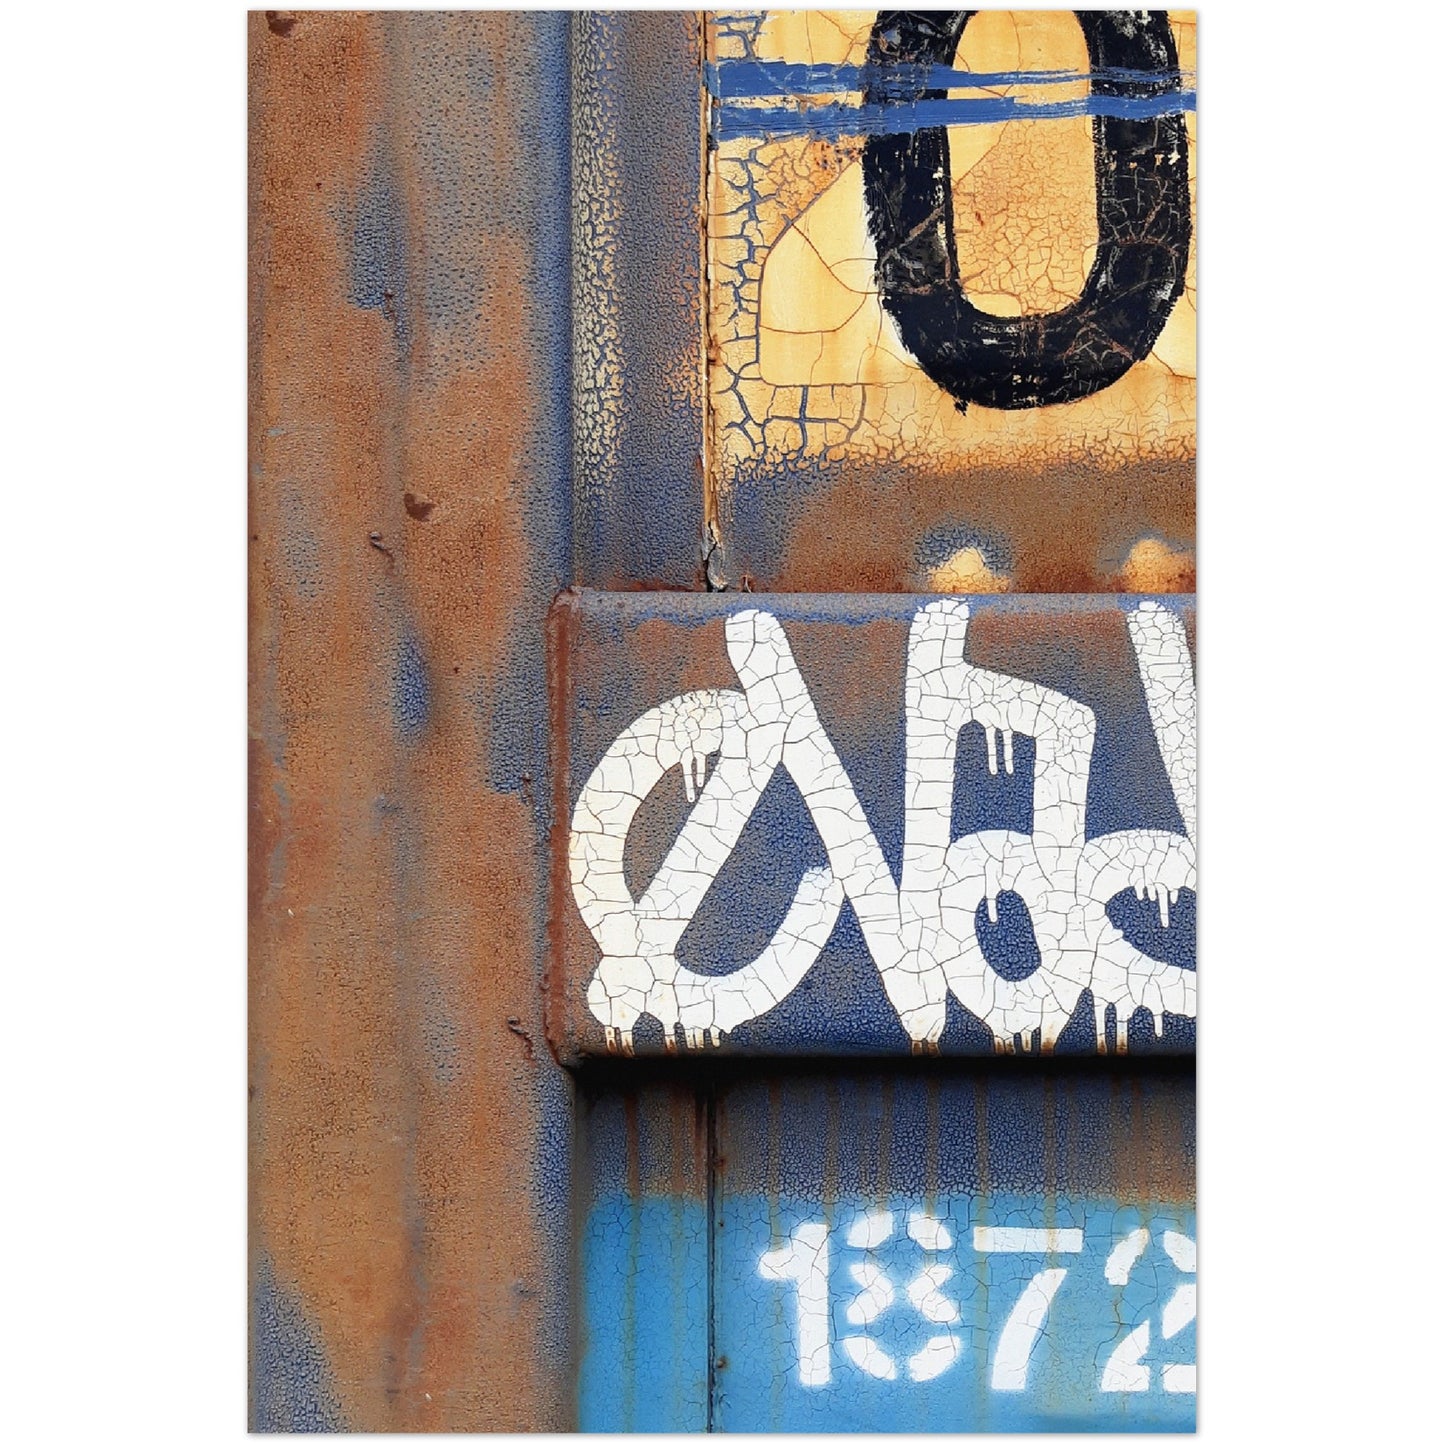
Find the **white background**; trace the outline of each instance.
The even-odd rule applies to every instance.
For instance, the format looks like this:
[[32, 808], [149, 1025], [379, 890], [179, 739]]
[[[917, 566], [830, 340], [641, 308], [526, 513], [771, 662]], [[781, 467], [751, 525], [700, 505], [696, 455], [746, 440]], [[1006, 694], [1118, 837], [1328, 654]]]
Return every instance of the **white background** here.
[[[4, 125], [3, 283], [3, 706], [5, 1269], [0, 1274], [6, 1437], [15, 1440], [235, 1440], [244, 1433], [245, 15], [237, 5], [71, 5], [8, 10], [0, 31]], [[1435, 6], [1201, 1], [1201, 444], [1202, 950], [1201, 1428], [1211, 1441], [1424, 1438], [1438, 1427], [1440, 1312], [1441, 975], [1442, 564], [1440, 426], [1442, 41]]]

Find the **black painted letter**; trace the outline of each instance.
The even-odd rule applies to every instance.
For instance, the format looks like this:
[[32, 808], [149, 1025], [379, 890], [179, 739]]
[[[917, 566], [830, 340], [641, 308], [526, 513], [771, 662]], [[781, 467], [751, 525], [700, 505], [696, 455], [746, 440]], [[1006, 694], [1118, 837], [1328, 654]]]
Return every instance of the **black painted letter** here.
[[[1183, 115], [1175, 113], [1142, 120], [1095, 116], [1093, 121], [1099, 245], [1079, 301], [1045, 315], [1006, 318], [989, 315], [970, 304], [959, 283], [947, 133], [943, 127], [868, 138], [863, 157], [869, 224], [878, 250], [877, 277], [883, 303], [923, 370], [964, 408], [971, 402], [994, 408], [1021, 409], [1072, 401], [1106, 388], [1150, 352], [1182, 290], [1191, 237], [1187, 144]], [[1095, 95], [1150, 99], [1180, 88], [1177, 54], [1165, 12], [1075, 11], [1087, 45]], [[971, 12], [879, 12], [870, 41], [865, 102], [897, 105], [945, 94], [924, 88], [927, 65], [951, 65]], [[1153, 72], [1146, 76], [1099, 77], [1099, 71]]]

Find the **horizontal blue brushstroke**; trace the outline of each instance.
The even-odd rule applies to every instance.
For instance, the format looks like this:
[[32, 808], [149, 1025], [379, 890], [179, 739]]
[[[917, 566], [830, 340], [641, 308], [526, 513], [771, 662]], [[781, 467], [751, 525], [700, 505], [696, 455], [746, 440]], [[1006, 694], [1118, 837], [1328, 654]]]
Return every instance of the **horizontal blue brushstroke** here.
[[974, 72], [941, 65], [899, 65], [886, 68], [846, 65], [806, 64], [775, 61], [734, 60], [717, 62], [706, 67], [709, 92], [717, 99], [759, 99], [815, 94], [858, 92], [877, 82], [889, 87], [906, 86], [932, 90], [1083, 83], [1165, 84], [1176, 87], [1185, 76], [1178, 70], [1143, 71], [1124, 69]]
[[1095, 95], [1059, 102], [1025, 102], [1006, 97], [951, 99], [926, 99], [906, 104], [825, 105], [803, 110], [786, 107], [753, 108], [724, 104], [715, 112], [714, 135], [718, 141], [747, 137], [772, 139], [807, 134], [829, 139], [868, 134], [903, 134], [931, 128], [1022, 120], [1048, 120], [1083, 116], [1143, 120], [1194, 110], [1196, 97], [1193, 91], [1177, 91], [1146, 97]]

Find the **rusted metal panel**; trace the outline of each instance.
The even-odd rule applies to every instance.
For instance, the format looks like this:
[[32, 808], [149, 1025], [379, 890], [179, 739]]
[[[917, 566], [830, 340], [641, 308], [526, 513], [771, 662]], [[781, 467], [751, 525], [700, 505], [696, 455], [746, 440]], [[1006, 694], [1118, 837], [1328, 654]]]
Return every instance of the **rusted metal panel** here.
[[257, 1429], [531, 1429], [569, 1424], [568, 1083], [543, 1044], [541, 999], [548, 813], [543, 615], [570, 572], [569, 26], [565, 15], [264, 12], [250, 15], [251, 161], [251, 1088], [252, 1422]]
[[[850, 12], [611, 15], [261, 12], [251, 16], [251, 1416], [256, 1429], [795, 1428], [1188, 1423], [1184, 1297], [1153, 1291], [1165, 1231], [1192, 1239], [1189, 1061], [931, 1057], [1043, 1049], [1189, 1055], [1193, 1048], [1193, 19]], [[950, 1235], [963, 1349], [929, 1380], [907, 1369], [929, 1338], [848, 1347], [855, 1263], [907, 1280], [884, 1254], [920, 1210]], [[1045, 1262], [963, 1250], [974, 1228], [1082, 1232], [1028, 1391], [995, 1399], [998, 1342]], [[823, 1276], [829, 1379], [801, 1382], [788, 1242], [817, 1224], [835, 1244]], [[695, 1011], [769, 951], [788, 989], [738, 1022]], [[690, 880], [673, 845], [733, 810], [736, 838]], [[1117, 1243], [1149, 1231], [1148, 1279], [1108, 1265]], [[1139, 306], [1101, 321], [1098, 298], [1133, 273]], [[850, 1241], [858, 1213], [895, 1217], [876, 1247]], [[661, 976], [676, 953], [704, 982]], [[1020, 364], [979, 360], [984, 335]], [[1082, 314], [1077, 347], [1048, 339]]]
[[1193, 1051], [1195, 1010], [1192, 606], [1184, 598], [1086, 597], [635, 596], [584, 592], [559, 601], [554, 629], [558, 816], [554, 861], [555, 956], [548, 1029], [560, 1055], [703, 1048], [759, 1055], [1014, 1051]]

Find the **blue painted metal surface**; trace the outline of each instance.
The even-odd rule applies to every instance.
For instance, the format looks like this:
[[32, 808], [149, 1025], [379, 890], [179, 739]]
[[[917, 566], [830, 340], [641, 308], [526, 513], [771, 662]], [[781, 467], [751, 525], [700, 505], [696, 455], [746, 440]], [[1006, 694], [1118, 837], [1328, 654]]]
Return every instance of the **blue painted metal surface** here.
[[[810, 877], [831, 873], [843, 885], [833, 922], [818, 925], [815, 954], [761, 992], [756, 1014], [726, 1022], [700, 1046], [756, 1055], [903, 1053], [931, 1042], [908, 1012], [906, 971], [936, 968], [938, 1049], [958, 1054], [1052, 1047], [1063, 1053], [1193, 1051], [1194, 957], [1192, 734], [1188, 766], [1169, 764], [1171, 724], [1156, 707], [1138, 619], [1173, 630], [1169, 678], [1189, 684], [1174, 723], [1192, 706], [1190, 598], [1056, 597], [621, 596], [586, 593], [566, 601], [553, 684], [562, 691], [569, 726], [557, 814], [572, 817], [571, 856], [554, 855], [562, 925], [549, 1028], [564, 1058], [621, 1047], [649, 1054], [700, 1043], [662, 1025], [672, 996], [608, 993], [615, 977], [661, 978], [667, 968], [699, 994], [741, 986], [750, 965], [784, 934]], [[754, 619], [791, 652], [787, 682], [816, 713], [813, 738], [837, 750], [842, 792], [829, 796], [786, 755], [742, 805], [747, 818], [716, 854], [686, 869], [711, 869], [700, 894], [680, 904], [663, 880], [709, 812], [710, 795], [667, 748], [644, 778], [624, 758], [654, 718], [669, 718], [703, 698], [742, 698], [740, 632]], [[866, 924], [868, 876], [844, 855], [854, 838], [821, 834], [849, 786], [876, 846], [884, 905], [893, 891], [927, 929], [929, 909], [942, 909], [947, 938], [924, 934], [918, 961], [886, 952], [910, 928], [907, 919]], [[671, 911], [680, 927], [674, 949], [644, 966], [613, 958], [617, 913]], [[627, 893], [610, 915], [589, 904], [584, 866], [598, 829], [614, 829]], [[941, 795], [923, 798], [919, 735], [932, 705], [953, 711]], [[941, 667], [935, 623], [958, 645], [961, 670], [930, 702], [915, 695]], [[988, 692], [1020, 698], [1017, 729], [1002, 742], [987, 722]], [[1140, 860], [1087, 885], [1090, 858], [1132, 849]], [[727, 792], [719, 770], [730, 746], [724, 728], [708, 741], [708, 779]], [[960, 934], [967, 955], [946, 978], [937, 961]], [[1060, 824], [1059, 794], [1073, 789], [1077, 811]], [[929, 873], [923, 834], [936, 834], [938, 868]], [[1075, 929], [1069, 910], [1089, 906], [1094, 923]], [[1065, 737], [1050, 717], [1067, 713], [1079, 736]], [[622, 767], [621, 793], [606, 787], [610, 767]], [[790, 701], [790, 728], [808, 707]]]
[[583, 1101], [580, 1154], [583, 1203], [578, 1216], [578, 1295], [581, 1319], [578, 1366], [578, 1420], [584, 1430], [615, 1432], [706, 1430], [710, 1373], [709, 1204], [708, 1104], [694, 1087], [680, 1082], [608, 1089]]
[[[579, 1423], [590, 1430], [859, 1431], [1193, 1430], [1194, 1425], [1196, 1228], [1193, 1201], [1193, 1081], [1184, 1071], [1065, 1075], [1022, 1066], [1004, 1073], [852, 1072], [715, 1080], [698, 1086], [698, 1113], [706, 1112], [711, 1186], [705, 1201], [655, 1162], [678, 1149], [679, 1085], [643, 1085], [606, 1096], [588, 1112], [586, 1132], [596, 1180], [583, 1223], [581, 1277], [586, 1345], [579, 1390]], [[690, 1158], [703, 1146], [700, 1121], [682, 1146]]]
[[337, 1431], [345, 1426], [333, 1376], [322, 1342], [299, 1301], [279, 1286], [269, 1260], [257, 1264], [251, 1304], [253, 1336], [252, 1428], [258, 1432], [317, 1433]]
[[698, 205], [702, 118], [699, 63], [701, 17], [693, 13], [579, 12], [572, 17], [572, 241], [574, 388], [574, 580], [581, 585], [622, 589], [702, 586], [703, 496], [700, 453], [703, 428], [703, 379], [699, 353], [704, 299]]

